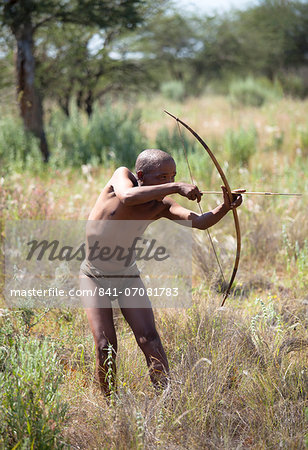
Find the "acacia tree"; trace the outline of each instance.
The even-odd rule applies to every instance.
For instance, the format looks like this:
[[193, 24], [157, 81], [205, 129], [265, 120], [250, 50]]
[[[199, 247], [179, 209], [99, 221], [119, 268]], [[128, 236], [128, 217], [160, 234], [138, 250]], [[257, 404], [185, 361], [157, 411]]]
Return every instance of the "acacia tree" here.
[[40, 148], [44, 162], [48, 161], [49, 151], [43, 124], [43, 109], [41, 93], [38, 88], [36, 81], [35, 37], [38, 29], [48, 26], [52, 23], [69, 23], [78, 25], [83, 28], [94, 26], [105, 30], [120, 26], [126, 29], [133, 29], [142, 19], [144, 0], [115, 0], [111, 2], [107, 0], [72, 0], [68, 1], [60, 0], [3, 0], [0, 6], [0, 20], [3, 26], [10, 30], [15, 38], [17, 47], [16, 58], [16, 77], [17, 97], [21, 114], [25, 128], [40, 139]]
[[47, 31], [42, 29], [38, 34], [38, 44], [36, 50], [37, 72], [37, 80], [45, 98], [49, 98], [57, 102], [67, 116], [71, 113], [69, 106], [72, 98], [76, 99], [77, 106], [91, 116], [93, 109], [94, 102], [104, 98], [108, 93], [130, 92], [134, 89], [139, 89], [146, 84], [148, 77], [147, 73], [141, 66], [140, 61], [134, 61], [130, 53], [128, 58], [120, 51], [119, 46], [124, 45], [125, 38], [129, 32], [122, 30], [120, 26], [114, 27], [109, 31], [104, 30], [99, 32], [92, 27], [80, 34], [80, 27], [70, 24], [61, 24], [57, 23]]
[[135, 51], [143, 55], [143, 63], [150, 68], [151, 72], [156, 80], [157, 84], [170, 79], [185, 82], [189, 76], [190, 66], [192, 60], [193, 60], [198, 43], [194, 27], [195, 23], [191, 17], [180, 14], [176, 9], [171, 7], [167, 10], [160, 10], [151, 19], [141, 31], [141, 32], [131, 38], [132, 43], [131, 48]]

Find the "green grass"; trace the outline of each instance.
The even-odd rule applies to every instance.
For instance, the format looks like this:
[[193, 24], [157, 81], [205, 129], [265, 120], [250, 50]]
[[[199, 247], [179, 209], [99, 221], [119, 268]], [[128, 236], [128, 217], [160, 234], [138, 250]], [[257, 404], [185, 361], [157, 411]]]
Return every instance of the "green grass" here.
[[0, 363], [1, 367], [0, 376], [1, 391], [0, 396], [0, 442], [3, 448], [60, 448], [64, 446], [61, 438], [62, 424], [66, 419], [68, 408], [67, 402], [61, 398], [61, 385], [63, 381], [63, 370], [60, 363], [55, 343], [46, 336], [40, 338], [21, 333], [23, 325], [29, 331], [28, 313], [24, 311], [15, 311], [2, 310], [0, 338], [1, 346]]

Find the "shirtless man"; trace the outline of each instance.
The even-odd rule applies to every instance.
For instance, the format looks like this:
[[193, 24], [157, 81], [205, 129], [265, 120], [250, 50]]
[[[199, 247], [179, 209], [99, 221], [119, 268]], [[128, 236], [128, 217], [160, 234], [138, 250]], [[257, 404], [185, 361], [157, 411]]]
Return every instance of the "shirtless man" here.
[[[192, 227], [204, 230], [214, 225], [224, 217], [232, 208], [236, 208], [242, 203], [241, 190], [238, 190], [239, 194], [233, 194], [233, 202], [230, 203], [226, 188], [222, 186], [223, 203], [212, 210], [203, 214], [198, 214], [179, 205], [168, 195], [177, 194], [199, 203], [202, 195], [197, 186], [180, 182], [175, 182], [176, 170], [176, 165], [172, 157], [166, 152], [156, 149], [149, 149], [142, 152], [138, 157], [136, 163], [136, 175], [124, 166], [117, 169], [101, 193], [90, 215], [88, 220], [98, 225], [99, 231], [91, 232], [94, 236], [100, 233], [107, 235], [107, 239], [111, 238], [112, 234], [108, 232], [108, 224], [112, 226], [112, 221], [152, 221], [163, 217], [171, 220], [184, 221], [191, 221]], [[121, 298], [117, 299], [124, 317], [132, 329], [138, 344], [145, 356], [151, 379], [155, 387], [159, 388], [167, 385], [169, 368], [165, 352], [155, 326], [154, 317], [149, 299], [146, 295], [137, 299], [142, 307], [132, 308], [121, 306]], [[110, 394], [110, 371], [115, 376], [115, 358], [117, 350], [117, 339], [113, 319], [112, 300], [109, 296], [105, 295], [94, 300], [90, 307], [86, 307], [86, 312], [94, 338], [96, 350], [96, 375], [103, 393]], [[83, 264], [81, 268], [81, 288], [93, 289], [97, 286], [102, 286], [101, 279], [96, 277], [97, 273], [102, 274], [103, 282], [109, 280], [104, 280], [104, 267]], [[131, 266], [129, 274], [133, 281], [129, 280], [135, 288], [144, 286], [135, 267]], [[109, 349], [109, 362], [111, 345], [113, 354], [112, 371], [108, 370], [107, 363]], [[115, 386], [115, 378], [111, 381]]]

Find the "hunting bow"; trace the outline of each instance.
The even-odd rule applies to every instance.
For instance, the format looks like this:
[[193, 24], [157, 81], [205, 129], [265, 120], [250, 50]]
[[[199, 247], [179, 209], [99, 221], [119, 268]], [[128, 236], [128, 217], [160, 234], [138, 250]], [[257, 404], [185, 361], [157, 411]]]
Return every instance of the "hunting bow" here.
[[[165, 112], [179, 123], [183, 125], [187, 130], [191, 132], [194, 137], [196, 138], [206, 151], [210, 157], [218, 171], [225, 187], [226, 187], [230, 202], [231, 204], [233, 200], [230, 187], [225, 175], [215, 156], [212, 152], [208, 146], [200, 136], [188, 125], [180, 119], [172, 114], [165, 110]], [[224, 304], [226, 299], [229, 295], [232, 285], [236, 275], [239, 263], [240, 258], [241, 246], [241, 237], [239, 221], [236, 209], [234, 207], [232, 210], [235, 225], [237, 242], [236, 255], [233, 269], [231, 277], [221, 305], [221, 308]], [[189, 166], [188, 159], [186, 154], [187, 165]], [[189, 170], [192, 179], [190, 167]], [[184, 147], [185, 155], [186, 153], [186, 151]]]

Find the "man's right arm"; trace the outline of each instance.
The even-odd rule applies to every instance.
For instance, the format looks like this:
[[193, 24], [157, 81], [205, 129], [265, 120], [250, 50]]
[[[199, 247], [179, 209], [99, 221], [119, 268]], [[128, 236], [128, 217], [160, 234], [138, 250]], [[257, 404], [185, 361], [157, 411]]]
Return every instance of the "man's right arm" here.
[[177, 193], [192, 200], [201, 199], [201, 195], [198, 188], [196, 186], [184, 183], [178, 183], [174, 182], [147, 186], [135, 186], [136, 180], [131, 171], [124, 167], [118, 168], [111, 179], [111, 182], [116, 195], [123, 204], [130, 206], [146, 203], [153, 200], [161, 201], [166, 196]]

